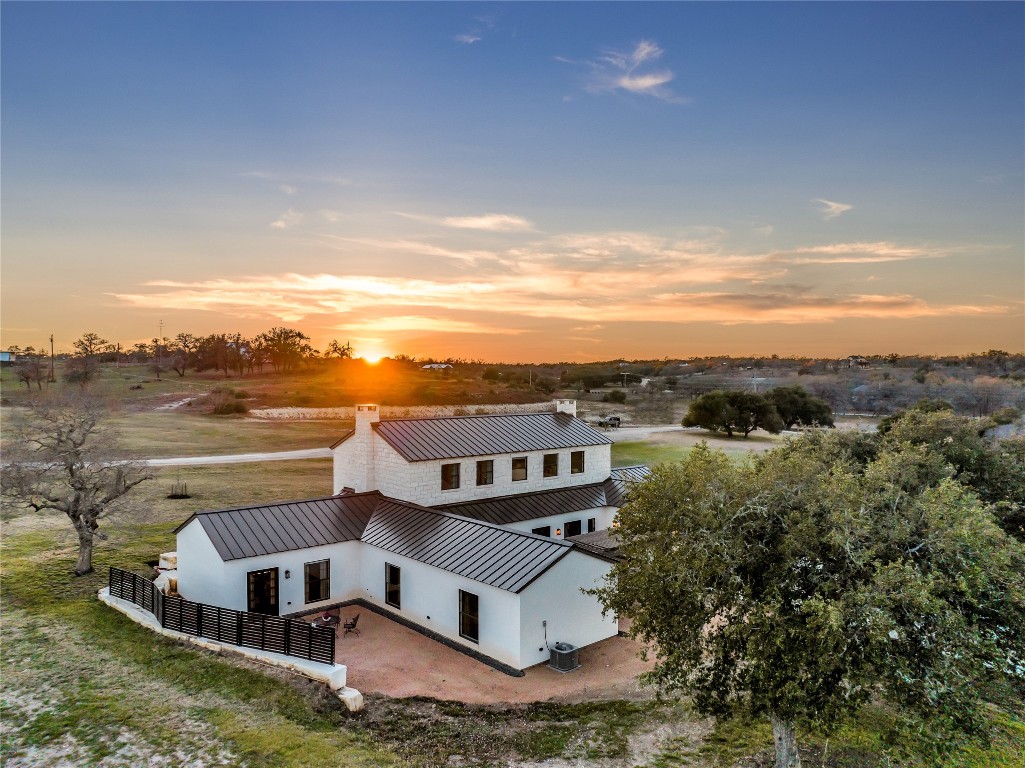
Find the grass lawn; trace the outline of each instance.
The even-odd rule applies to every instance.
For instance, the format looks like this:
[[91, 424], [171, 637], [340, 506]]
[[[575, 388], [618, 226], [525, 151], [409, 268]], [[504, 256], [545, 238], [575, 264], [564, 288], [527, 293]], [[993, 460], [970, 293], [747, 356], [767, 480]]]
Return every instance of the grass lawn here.
[[335, 421], [260, 421], [238, 416], [214, 416], [171, 411], [115, 415], [110, 424], [118, 430], [120, 444], [132, 457], [149, 458], [188, 456], [204, 456], [241, 453], [282, 451], [311, 448], [326, 448], [351, 426], [351, 422]]
[[650, 466], [660, 463], [678, 461], [687, 455], [693, 449], [689, 446], [658, 443], [643, 440], [612, 443], [611, 447], [612, 467], [618, 467], [642, 464]]

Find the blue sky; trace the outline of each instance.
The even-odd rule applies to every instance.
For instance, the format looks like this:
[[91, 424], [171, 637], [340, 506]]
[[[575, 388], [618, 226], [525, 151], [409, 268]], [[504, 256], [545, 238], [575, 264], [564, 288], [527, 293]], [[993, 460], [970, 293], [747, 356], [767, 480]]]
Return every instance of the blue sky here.
[[159, 319], [173, 332], [256, 331], [281, 323], [303, 328], [321, 346], [331, 338], [351, 338], [358, 351], [518, 360], [763, 353], [818, 355], [899, 351], [960, 352], [996, 347], [1025, 350], [1025, 181], [1025, 5], [1018, 3], [530, 3], [47, 3], [4, 3], [2, 7], [3, 341], [36, 345], [52, 331], [67, 345], [86, 329], [125, 343], [154, 336]]

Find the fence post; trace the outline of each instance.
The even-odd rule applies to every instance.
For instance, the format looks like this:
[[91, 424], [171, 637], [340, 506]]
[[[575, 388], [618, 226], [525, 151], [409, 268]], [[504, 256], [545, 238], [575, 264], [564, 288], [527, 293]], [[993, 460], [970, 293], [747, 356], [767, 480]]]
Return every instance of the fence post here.
[[236, 623], [236, 645], [241, 646], [243, 638], [243, 613], [240, 611], [235, 611]]

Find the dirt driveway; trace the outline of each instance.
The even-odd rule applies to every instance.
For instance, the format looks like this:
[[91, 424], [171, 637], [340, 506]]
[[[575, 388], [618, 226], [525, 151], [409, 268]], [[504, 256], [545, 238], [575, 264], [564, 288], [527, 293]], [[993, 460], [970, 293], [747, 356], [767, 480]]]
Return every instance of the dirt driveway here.
[[580, 668], [568, 673], [559, 673], [542, 664], [527, 669], [524, 677], [512, 677], [365, 608], [353, 606], [341, 611], [345, 618], [359, 613], [360, 636], [338, 634], [336, 661], [348, 666], [347, 685], [365, 693], [378, 693], [393, 697], [423, 696], [473, 704], [522, 703], [552, 699], [563, 701], [644, 698], [650, 695], [637, 684], [637, 676], [651, 668], [652, 662], [642, 662], [638, 656], [641, 645], [624, 637], [614, 637], [580, 650]]

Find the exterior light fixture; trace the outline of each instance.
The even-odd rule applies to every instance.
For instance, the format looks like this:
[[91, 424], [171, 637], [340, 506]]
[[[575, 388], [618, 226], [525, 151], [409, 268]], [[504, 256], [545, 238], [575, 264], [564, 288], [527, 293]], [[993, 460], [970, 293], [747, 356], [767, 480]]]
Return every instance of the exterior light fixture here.
[[557, 536], [561, 536], [562, 534], [562, 530], [561, 528], [557, 528], [555, 531], [555, 535]]
[[285, 575], [285, 579], [290, 579], [290, 570], [286, 569], [285, 572], [284, 577]]

